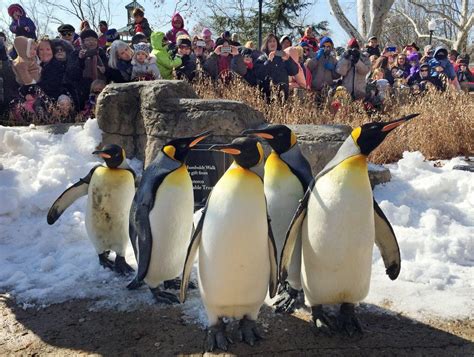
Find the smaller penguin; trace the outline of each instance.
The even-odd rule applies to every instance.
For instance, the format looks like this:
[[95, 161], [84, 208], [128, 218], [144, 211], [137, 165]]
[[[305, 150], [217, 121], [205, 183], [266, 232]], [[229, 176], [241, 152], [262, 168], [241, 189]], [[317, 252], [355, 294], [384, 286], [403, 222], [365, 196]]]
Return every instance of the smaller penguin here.
[[[277, 249], [277, 256], [280, 257], [285, 240], [287, 229], [300, 201], [313, 178], [310, 164], [304, 156], [297, 142], [297, 138], [290, 128], [284, 125], [270, 125], [262, 129], [247, 129], [241, 133], [245, 135], [255, 135], [267, 141], [273, 150], [265, 162], [264, 188]], [[280, 285], [279, 298], [274, 305], [277, 312], [293, 312], [302, 302], [298, 295], [302, 288], [300, 279], [301, 267], [301, 240], [298, 240], [294, 250], [289, 269], [288, 280], [285, 284]]]
[[[62, 193], [58, 199], [54, 202], [49, 211], [47, 217], [48, 224], [53, 225], [64, 211], [81, 196], [88, 195], [85, 222], [87, 233], [99, 256], [99, 263], [105, 268], [109, 268], [124, 276], [133, 272], [133, 268], [129, 266], [125, 259], [126, 250], [128, 239], [128, 220], [131, 203], [135, 192], [135, 174], [126, 161], [125, 151], [118, 145], [110, 144], [101, 149], [92, 153], [104, 159], [106, 165], [98, 165], [91, 169], [89, 174]], [[114, 262], [108, 259], [111, 250], [117, 254]]]
[[145, 170], [133, 201], [130, 213], [130, 237], [138, 264], [138, 270], [135, 279], [128, 285], [128, 289], [135, 289], [142, 285], [143, 281], [148, 285], [156, 301], [167, 304], [179, 303], [179, 299], [172, 293], [160, 290], [159, 285], [164, 282], [164, 289], [176, 287], [174, 279], [180, 275], [186, 256], [186, 249], [191, 238], [193, 223], [194, 201], [192, 181], [185, 163], [189, 151], [208, 136], [211, 132], [205, 132], [196, 136], [174, 139], [163, 146], [156, 158]]
[[224, 318], [239, 318], [239, 331], [241, 339], [252, 346], [261, 336], [256, 325], [259, 312], [268, 291], [271, 297], [275, 296], [278, 285], [276, 248], [268, 216], [262, 179], [258, 173], [264, 158], [263, 148], [255, 137], [236, 138], [231, 144], [211, 146], [210, 150], [218, 150], [232, 155], [235, 161], [216, 184], [211, 192], [188, 249], [183, 273], [180, 298], [184, 303], [187, 285], [197, 252], [199, 249], [199, 268], [198, 273], [200, 294], [207, 312], [209, 324], [207, 343], [208, 350], [213, 351], [216, 347], [227, 351], [229, 339], [226, 335], [226, 326]]
[[[311, 306], [314, 324], [318, 331], [331, 335], [336, 331], [342, 331], [351, 336], [356, 332], [362, 333], [362, 327], [356, 316], [354, 306], [367, 296], [370, 285], [373, 247], [375, 243], [380, 250], [389, 279], [395, 280], [399, 275], [401, 264], [399, 247], [392, 227], [373, 197], [369, 179], [367, 157], [385, 138], [394, 129], [418, 115], [414, 114], [389, 122], [371, 122], [354, 129], [344, 142], [334, 157], [315, 178], [308, 188], [289, 226], [280, 262], [280, 272], [282, 280], [286, 277], [295, 242], [300, 236], [302, 241], [302, 254], [301, 279], [305, 295], [306, 304]], [[340, 304], [340, 312], [336, 320], [322, 309], [325, 304]]]

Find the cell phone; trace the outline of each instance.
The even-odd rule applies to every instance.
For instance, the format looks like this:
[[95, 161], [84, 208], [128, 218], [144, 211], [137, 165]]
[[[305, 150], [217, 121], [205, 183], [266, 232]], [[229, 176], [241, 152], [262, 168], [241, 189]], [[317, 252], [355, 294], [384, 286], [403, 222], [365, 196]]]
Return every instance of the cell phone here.
[[206, 45], [205, 41], [199, 40], [197, 41], [196, 42], [196, 46], [199, 47], [205, 47]]
[[276, 50], [278, 51], [275, 51], [275, 56], [282, 57], [284, 56], [284, 51], [280, 50]]
[[93, 49], [91, 50], [86, 50], [85, 57], [91, 57], [98, 54], [98, 50], [97, 49]]
[[223, 46], [221, 49], [221, 53], [231, 53], [231, 47], [229, 46]]
[[389, 46], [391, 47], [387, 47], [387, 51], [392, 52], [396, 52], [397, 48], [394, 46]]

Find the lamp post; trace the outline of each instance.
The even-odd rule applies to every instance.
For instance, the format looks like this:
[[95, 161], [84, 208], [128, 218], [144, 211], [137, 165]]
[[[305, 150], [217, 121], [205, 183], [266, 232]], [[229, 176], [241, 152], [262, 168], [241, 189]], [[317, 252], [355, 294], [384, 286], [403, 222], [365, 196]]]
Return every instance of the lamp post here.
[[430, 34], [429, 41], [429, 45], [433, 44], [432, 43], [432, 37], [434, 30], [435, 32], [436, 26], [436, 21], [435, 19], [431, 19], [428, 23], [428, 27]]
[[263, 0], [259, 0], [258, 20], [258, 49], [259, 51], [262, 46], [262, 12]]

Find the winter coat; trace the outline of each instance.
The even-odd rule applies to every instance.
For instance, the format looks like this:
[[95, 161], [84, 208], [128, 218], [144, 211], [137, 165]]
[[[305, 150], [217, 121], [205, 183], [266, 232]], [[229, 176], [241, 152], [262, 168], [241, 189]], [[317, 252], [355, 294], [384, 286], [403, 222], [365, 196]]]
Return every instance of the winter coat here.
[[196, 69], [196, 58], [193, 53], [192, 55], [188, 55], [180, 56], [182, 61], [182, 65], [181, 66], [176, 68], [176, 73], [177, 79], [185, 79], [191, 82], [194, 78]]
[[[333, 80], [340, 77], [335, 71], [337, 60], [334, 55], [330, 54], [326, 54], [323, 52], [318, 52], [317, 56], [307, 60], [306, 63], [306, 67], [311, 73], [312, 77], [311, 88], [316, 91], [320, 91], [326, 86], [331, 87], [333, 84]], [[321, 40], [321, 45], [325, 44]], [[323, 51], [323, 46], [322, 48], [318, 51]]]
[[[190, 34], [184, 28], [184, 20], [180, 14], [178, 13], [177, 13], [173, 15], [171, 22], [173, 28], [166, 33], [166, 37], [168, 41], [174, 44], [176, 43], [176, 34], [179, 32], [183, 32], [188, 35]], [[181, 28], [178, 28], [173, 25], [175, 19], [178, 19], [176, 18], [180, 18], [183, 24]]]
[[53, 57], [50, 62], [46, 63], [41, 63], [42, 70], [40, 80], [38, 85], [48, 97], [57, 100], [60, 95], [65, 93], [66, 91], [63, 85], [64, 80], [64, 76], [66, 71], [67, 61], [58, 61]]
[[[36, 27], [34, 23], [30, 18], [25, 15], [24, 15], [22, 16], [21, 16], [16, 20], [13, 19], [11, 24], [9, 28], [11, 32], [15, 34], [17, 36], [22, 36], [36, 40], [37, 39], [36, 32]], [[28, 30], [25, 29], [28, 28]]]
[[474, 76], [468, 67], [466, 72], [462, 72], [458, 67], [456, 74], [459, 83], [466, 82], [474, 82]]
[[375, 56], [380, 57], [381, 55], [381, 53], [379, 45], [375, 46], [377, 47], [366, 46], [365, 51], [368, 55], [368, 57], [372, 56], [373, 55], [377, 55]]
[[249, 68], [244, 61], [244, 58], [240, 53], [232, 58], [231, 65], [231, 70], [236, 73], [244, 79], [248, 84], [252, 86], [256, 86], [258, 81], [257, 78], [257, 74], [253, 65], [253, 63]]
[[144, 34], [149, 41], [152, 31], [148, 21], [144, 16], [142, 20], [140, 23], [132, 23], [131, 26], [132, 26], [129, 32], [131, 36], [134, 36], [135, 34], [140, 32]]
[[436, 56], [440, 50], [442, 50], [447, 51], [441, 46], [440, 46], [435, 49], [433, 56], [433, 58], [428, 61], [428, 63], [433, 70], [432, 74], [435, 76], [439, 75], [434, 70], [434, 69], [438, 64], [444, 68], [444, 72], [446, 75], [450, 80], [454, 80], [456, 78], [456, 74], [453, 66], [449, 60], [448, 58], [441, 60], [440, 61], [436, 59]]
[[112, 68], [108, 67], [106, 70], [106, 76], [107, 82], [121, 83], [125, 83], [130, 82], [132, 74], [133, 66], [130, 61], [126, 61], [119, 59], [117, 61], [117, 69]]
[[181, 58], [178, 57], [172, 58], [162, 43], [164, 36], [164, 32], [153, 32], [151, 36], [151, 44], [153, 48], [152, 54], [156, 59], [157, 65], [159, 69], [162, 79], [172, 79], [173, 77], [172, 73], [174, 68], [181, 66], [182, 62]]
[[203, 66], [204, 71], [214, 80], [218, 80], [220, 78], [230, 78], [227, 76], [231, 74], [231, 69], [232, 55], [226, 56], [221, 56], [213, 52], [209, 56]]
[[30, 46], [34, 43], [33, 39], [21, 36], [17, 36], [14, 41], [14, 46], [18, 55], [18, 56], [13, 63], [13, 70], [15, 74], [17, 83], [21, 85], [26, 85], [35, 84], [39, 81], [40, 77], [41, 67], [37, 64], [36, 60], [36, 56], [32, 58], [27, 58], [27, 53], [29, 52]]
[[351, 60], [344, 57], [344, 56], [337, 62], [335, 72], [342, 76], [342, 84], [346, 89], [351, 94], [354, 99], [363, 99], [366, 94], [366, 76], [369, 72], [371, 67], [369, 58], [363, 53], [361, 53], [360, 57], [355, 66], [352, 64]]
[[132, 80], [135, 80], [140, 77], [144, 77], [151, 76], [155, 80], [161, 79], [160, 72], [156, 63], [156, 58], [150, 56], [143, 64], [137, 63], [135, 58], [131, 62], [133, 66], [131, 77]]

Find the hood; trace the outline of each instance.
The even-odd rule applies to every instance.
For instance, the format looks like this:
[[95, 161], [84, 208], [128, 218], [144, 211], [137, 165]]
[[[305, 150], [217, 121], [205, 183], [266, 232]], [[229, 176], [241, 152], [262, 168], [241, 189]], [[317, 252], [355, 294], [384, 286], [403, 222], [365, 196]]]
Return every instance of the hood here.
[[[172, 27], [177, 30], [184, 29], [184, 20], [182, 16], [178, 13], [177, 13], [173, 15], [171, 22]], [[175, 27], [175, 25], [174, 24], [176, 19], [181, 19], [183, 25], [179, 28]]]
[[150, 40], [153, 50], [163, 50], [163, 46], [162, 42], [165, 35], [163, 32], [152, 32]]
[[210, 29], [208, 28], [203, 28], [202, 32], [202, 36], [212, 36], [212, 33]]
[[33, 39], [22, 36], [19, 36], [14, 39], [14, 46], [17, 52], [19, 57], [23, 59], [28, 59], [27, 53], [28, 53], [30, 49], [32, 44], [35, 42]]
[[19, 16], [26, 16], [26, 13], [23, 7], [19, 4], [13, 4], [8, 7], [8, 10], [7, 10], [10, 17], [13, 17], [13, 13], [16, 11], [18, 11], [22, 14]]
[[324, 37], [320, 40], [319, 48], [320, 47], [324, 47], [322, 46], [326, 43], [331, 43], [332, 47], [334, 47], [334, 44], [331, 38], [326, 36]]
[[445, 51], [447, 55], [449, 54], [448, 50], [444, 47], [442, 46], [440, 46], [436, 48], [433, 54], [434, 58], [440, 51]]

